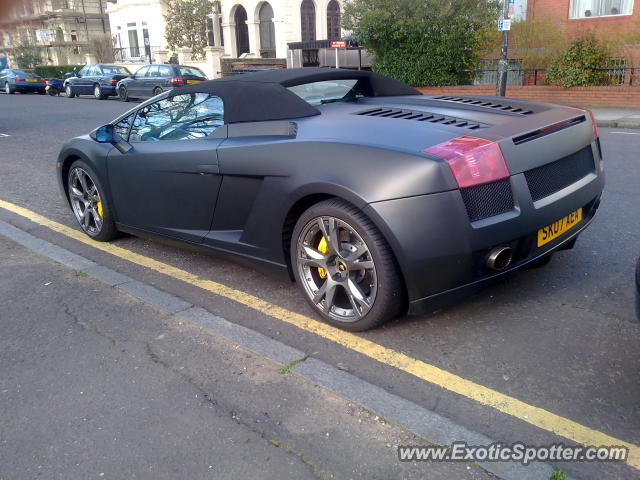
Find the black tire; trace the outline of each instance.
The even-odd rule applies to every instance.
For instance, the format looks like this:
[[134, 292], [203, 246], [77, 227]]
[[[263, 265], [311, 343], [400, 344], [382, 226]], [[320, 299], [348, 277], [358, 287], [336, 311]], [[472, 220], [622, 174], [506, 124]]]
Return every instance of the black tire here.
[[67, 85], [65, 89], [66, 97], [68, 98], [72, 98], [76, 97], [76, 94], [74, 93], [72, 88], [71, 85]]
[[120, 100], [124, 102], [129, 102], [130, 100], [127, 90], [125, 86], [121, 86], [118, 90], [118, 95]]
[[[296, 224], [292, 234], [290, 252], [292, 269], [296, 280], [305, 298], [316, 312], [320, 314], [325, 321], [339, 328], [350, 331], [362, 331], [374, 328], [406, 312], [406, 292], [401, 273], [393, 252], [382, 235], [370, 219], [359, 209], [340, 199], [330, 199], [312, 206], [301, 215]], [[377, 290], [368, 310], [356, 320], [340, 321], [323, 310], [326, 306], [326, 298], [320, 302], [325, 302], [323, 309], [313, 301], [312, 295], [301, 277], [303, 267], [298, 262], [298, 250], [300, 245], [304, 244], [305, 235], [318, 219], [333, 217], [357, 233], [369, 251], [365, 254], [374, 264], [374, 272], [377, 282]], [[348, 269], [341, 274], [348, 279], [353, 272]], [[344, 294], [347, 286], [342, 286]]]
[[163, 89], [160, 87], [155, 87], [153, 91], [153, 95], [154, 97], [162, 93], [163, 93]]
[[94, 87], [94, 98], [98, 100], [104, 100], [108, 97], [102, 91], [102, 89], [100, 85], [99, 84], [95, 84]]
[[59, 91], [55, 89], [52, 88], [47, 91], [47, 93], [51, 96], [55, 96], [59, 95]]
[[14, 94], [15, 92], [15, 90], [13, 90], [8, 82], [5, 82], [5, 86], [4, 86], [6, 95], [7, 94]]
[[[106, 242], [118, 237], [119, 233], [115, 225], [114, 217], [103, 187], [98, 176], [95, 172], [88, 164], [81, 160], [76, 160], [70, 167], [67, 174], [66, 182], [68, 199], [73, 211], [82, 229], [88, 236], [97, 241]], [[86, 228], [78, 218], [73, 207], [73, 201], [70, 182], [76, 169], [81, 169], [88, 175], [90, 180], [95, 186], [98, 192], [101, 203], [102, 215], [102, 225], [98, 232], [92, 232]]]

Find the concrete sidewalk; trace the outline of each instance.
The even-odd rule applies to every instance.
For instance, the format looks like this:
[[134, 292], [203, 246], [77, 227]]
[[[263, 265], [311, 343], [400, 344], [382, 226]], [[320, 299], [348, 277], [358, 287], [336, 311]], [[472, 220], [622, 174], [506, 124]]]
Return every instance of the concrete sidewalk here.
[[625, 108], [603, 107], [592, 107], [590, 109], [595, 116], [598, 127], [621, 128], [627, 128], [636, 129], [640, 128], [640, 109], [636, 108]]

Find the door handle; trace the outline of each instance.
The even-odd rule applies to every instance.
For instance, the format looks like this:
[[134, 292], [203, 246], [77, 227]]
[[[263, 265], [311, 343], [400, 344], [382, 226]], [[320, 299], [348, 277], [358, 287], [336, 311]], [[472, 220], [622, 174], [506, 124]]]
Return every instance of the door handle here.
[[197, 172], [201, 174], [202, 175], [213, 174], [217, 174], [218, 172], [218, 165], [216, 164], [205, 164], [203, 165], [197, 165], [196, 168]]

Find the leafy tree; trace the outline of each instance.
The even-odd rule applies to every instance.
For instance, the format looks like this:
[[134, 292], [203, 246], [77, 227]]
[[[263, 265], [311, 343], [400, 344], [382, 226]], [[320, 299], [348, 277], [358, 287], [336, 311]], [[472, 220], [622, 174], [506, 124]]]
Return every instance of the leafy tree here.
[[611, 56], [608, 50], [593, 34], [575, 40], [555, 61], [547, 73], [546, 78], [548, 82], [558, 84], [565, 88], [576, 86], [590, 86], [607, 85], [611, 83], [610, 77], [604, 69], [608, 66]]
[[500, 9], [499, 0], [350, 0], [345, 7], [343, 26], [353, 32], [358, 42], [374, 55], [373, 69], [412, 85], [452, 85], [468, 82], [473, 75], [468, 71], [477, 68], [481, 52], [491, 31], [495, 30]]
[[14, 59], [20, 69], [31, 69], [43, 62], [42, 61], [42, 56], [40, 50], [34, 45], [27, 42], [23, 42], [14, 49]]
[[169, 47], [173, 50], [177, 48], [190, 48], [192, 51], [192, 56], [196, 59], [204, 57], [204, 49], [207, 45], [207, 16], [213, 12], [213, 5], [211, 0], [169, 0], [168, 5], [168, 12], [165, 16], [166, 28], [166, 39]]

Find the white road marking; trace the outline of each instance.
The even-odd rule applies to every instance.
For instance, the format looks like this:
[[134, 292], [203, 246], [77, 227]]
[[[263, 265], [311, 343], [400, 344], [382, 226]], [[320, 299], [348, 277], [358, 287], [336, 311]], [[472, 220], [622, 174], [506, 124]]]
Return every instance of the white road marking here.
[[640, 135], [640, 133], [632, 132], [608, 132], [611, 134], [616, 134], [633, 135]]
[[9, 137], [10, 135], [8, 134], [0, 133], [0, 137]]

